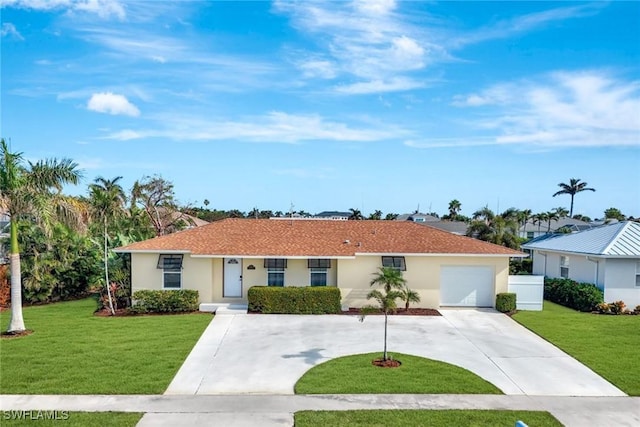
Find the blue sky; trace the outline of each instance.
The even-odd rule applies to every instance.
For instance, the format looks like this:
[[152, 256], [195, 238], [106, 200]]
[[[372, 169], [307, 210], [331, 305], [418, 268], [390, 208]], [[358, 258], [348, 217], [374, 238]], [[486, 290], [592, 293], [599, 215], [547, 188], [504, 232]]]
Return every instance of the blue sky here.
[[1, 135], [28, 158], [69, 157], [78, 162], [86, 175], [83, 186], [68, 190], [78, 195], [97, 175], [109, 178], [121, 175], [126, 189], [143, 176], [158, 174], [173, 182], [179, 202], [199, 206], [208, 198], [211, 208], [289, 210], [290, 206], [312, 212], [358, 208], [367, 214], [377, 208], [385, 212], [435, 211], [444, 214], [451, 199], [460, 199], [464, 215], [486, 206], [501, 211], [511, 206], [538, 212], [569, 205], [569, 196], [552, 198], [558, 183], [579, 177], [598, 191], [578, 194], [574, 212], [600, 218], [604, 209], [617, 206], [626, 215], [640, 216], [640, 2], [394, 2], [389, 0], [344, 2], [250, 2], [71, 0], [2, 0]]

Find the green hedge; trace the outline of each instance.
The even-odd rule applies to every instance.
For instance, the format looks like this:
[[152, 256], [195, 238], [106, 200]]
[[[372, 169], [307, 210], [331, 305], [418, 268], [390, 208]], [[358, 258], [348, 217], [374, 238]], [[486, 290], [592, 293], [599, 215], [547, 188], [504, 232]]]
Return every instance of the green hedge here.
[[604, 301], [603, 292], [593, 284], [587, 283], [579, 283], [570, 279], [556, 278], [545, 278], [544, 295], [545, 299], [573, 309], [586, 312], [595, 310], [599, 304]]
[[503, 313], [507, 313], [512, 312], [516, 310], [516, 293], [498, 293], [496, 297], [496, 310], [497, 310]]
[[141, 290], [134, 292], [132, 298], [135, 304], [131, 307], [131, 311], [135, 313], [169, 313], [198, 311], [198, 291], [182, 289], [184, 290]]
[[299, 287], [281, 287], [255, 286], [248, 289], [248, 307], [250, 312], [255, 312], [269, 314], [332, 314], [341, 312], [341, 295], [340, 290], [336, 287], [313, 287], [309, 286]]

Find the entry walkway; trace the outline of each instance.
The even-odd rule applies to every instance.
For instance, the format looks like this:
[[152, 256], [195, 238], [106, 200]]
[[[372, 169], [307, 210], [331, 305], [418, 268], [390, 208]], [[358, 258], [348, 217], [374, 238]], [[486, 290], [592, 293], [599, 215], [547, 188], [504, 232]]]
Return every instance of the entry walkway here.
[[614, 425], [620, 427], [635, 427], [640, 425], [640, 397], [566, 397], [483, 395], [231, 395], [201, 396], [133, 395], [0, 395], [0, 410], [49, 410], [146, 412], [138, 426], [226, 426], [239, 427], [260, 425], [266, 427], [284, 426], [289, 427], [293, 426], [293, 413], [302, 410], [418, 409], [488, 409], [548, 411], [568, 427], [580, 427], [592, 425]]

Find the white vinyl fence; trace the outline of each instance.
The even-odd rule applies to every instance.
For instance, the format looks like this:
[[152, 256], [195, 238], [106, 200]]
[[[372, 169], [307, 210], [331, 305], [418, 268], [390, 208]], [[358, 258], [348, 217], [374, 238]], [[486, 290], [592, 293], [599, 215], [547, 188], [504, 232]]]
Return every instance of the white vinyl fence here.
[[508, 278], [508, 292], [516, 294], [516, 305], [518, 310], [541, 311], [543, 307], [544, 276], [524, 275], [510, 275]]

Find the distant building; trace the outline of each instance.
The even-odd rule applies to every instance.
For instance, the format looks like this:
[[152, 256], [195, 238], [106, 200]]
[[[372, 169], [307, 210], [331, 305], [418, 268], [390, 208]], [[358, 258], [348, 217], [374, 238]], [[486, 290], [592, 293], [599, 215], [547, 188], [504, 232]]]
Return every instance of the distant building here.
[[351, 215], [351, 213], [349, 212], [333, 211], [324, 211], [314, 215], [314, 218], [324, 219], [341, 220], [348, 220]]
[[401, 221], [412, 221], [417, 223], [432, 222], [440, 221], [440, 219], [434, 216], [426, 214], [418, 213], [413, 213], [411, 214], [404, 214], [400, 215], [394, 220]]
[[519, 232], [519, 237], [529, 239], [533, 239], [549, 233], [561, 233], [566, 232], [570, 233], [587, 230], [595, 226], [591, 224], [577, 219], [567, 218], [559, 218], [561, 219], [551, 221], [550, 224], [546, 221], [539, 222], [529, 219], [526, 224], [520, 227]]

